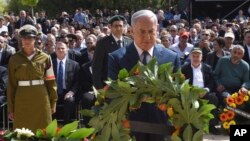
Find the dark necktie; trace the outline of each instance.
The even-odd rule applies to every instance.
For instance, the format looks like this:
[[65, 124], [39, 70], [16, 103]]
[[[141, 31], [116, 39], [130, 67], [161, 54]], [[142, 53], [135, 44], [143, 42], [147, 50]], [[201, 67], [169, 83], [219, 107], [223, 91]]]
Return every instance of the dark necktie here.
[[59, 67], [57, 75], [57, 80], [58, 90], [58, 94], [62, 94], [63, 90], [63, 62], [61, 61], [60, 60]]
[[172, 44], [176, 43], [175, 42], [175, 35], [172, 40]]
[[149, 53], [147, 51], [143, 51], [142, 56], [143, 54], [143, 58], [142, 62], [145, 66], [147, 63], [147, 57]]
[[118, 47], [121, 48], [122, 46], [122, 42], [123, 41], [119, 40], [117, 42]]

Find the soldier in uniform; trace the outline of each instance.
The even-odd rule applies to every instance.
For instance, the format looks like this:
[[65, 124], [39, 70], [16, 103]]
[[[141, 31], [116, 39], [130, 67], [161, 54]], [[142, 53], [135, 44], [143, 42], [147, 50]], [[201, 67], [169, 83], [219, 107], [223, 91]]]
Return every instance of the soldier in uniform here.
[[35, 132], [37, 129], [44, 128], [52, 121], [52, 114], [55, 113], [57, 99], [56, 86], [55, 76], [54, 76], [52, 63], [50, 57], [35, 47], [35, 39], [37, 35], [37, 30], [34, 26], [30, 25], [26, 25], [20, 28], [19, 33], [21, 40], [22, 46], [21, 51], [11, 56], [9, 63], [8, 74], [8, 85], [7, 89], [8, 109], [8, 115], [11, 120], [13, 120], [13, 128], [27, 128]]

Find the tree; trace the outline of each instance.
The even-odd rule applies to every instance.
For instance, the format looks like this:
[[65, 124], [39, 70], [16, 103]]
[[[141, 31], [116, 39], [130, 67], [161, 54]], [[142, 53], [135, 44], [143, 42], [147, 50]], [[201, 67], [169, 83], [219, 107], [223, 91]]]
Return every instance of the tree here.
[[5, 11], [6, 7], [6, 3], [4, 1], [0, 1], [0, 13], [3, 13]]
[[30, 6], [31, 7], [31, 11], [32, 17], [34, 16], [34, 12], [33, 7], [37, 5], [39, 1], [40, 0], [21, 0], [21, 3], [24, 5]]

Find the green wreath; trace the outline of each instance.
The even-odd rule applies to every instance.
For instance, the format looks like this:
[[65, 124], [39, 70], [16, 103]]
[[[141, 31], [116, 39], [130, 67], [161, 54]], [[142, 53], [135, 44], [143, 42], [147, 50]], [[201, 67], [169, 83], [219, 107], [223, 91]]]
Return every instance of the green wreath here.
[[[147, 65], [143, 65], [139, 61], [129, 73], [126, 69], [123, 69], [119, 72], [117, 80], [109, 80], [106, 82], [109, 87], [108, 89], [96, 91], [97, 97], [96, 105], [92, 111], [84, 110], [81, 112], [86, 116], [92, 116], [89, 125], [95, 129], [95, 138], [92, 140], [99, 141], [123, 141], [134, 140], [136, 139], [130, 136], [129, 121], [127, 120], [128, 112], [140, 108], [141, 102], [155, 103], [155, 105], [169, 114], [170, 120], [176, 129], [176, 132], [172, 136], [172, 140], [177, 141], [185, 140], [186, 141], [198, 141], [202, 140], [203, 134], [204, 132], [208, 132], [208, 121], [214, 117], [211, 112], [216, 106], [209, 104], [206, 100], [202, 100], [198, 97], [205, 92], [205, 90], [194, 86], [190, 86], [180, 70], [173, 74], [173, 67], [171, 63], [159, 65], [154, 57]], [[108, 98], [109, 103], [105, 102]]]

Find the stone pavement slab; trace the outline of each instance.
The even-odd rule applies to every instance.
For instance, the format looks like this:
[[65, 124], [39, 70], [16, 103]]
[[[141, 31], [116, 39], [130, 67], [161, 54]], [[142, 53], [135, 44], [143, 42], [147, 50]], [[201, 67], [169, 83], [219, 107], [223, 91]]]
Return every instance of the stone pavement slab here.
[[229, 141], [229, 136], [225, 135], [216, 135], [206, 134], [205, 136], [204, 134], [203, 141]]

